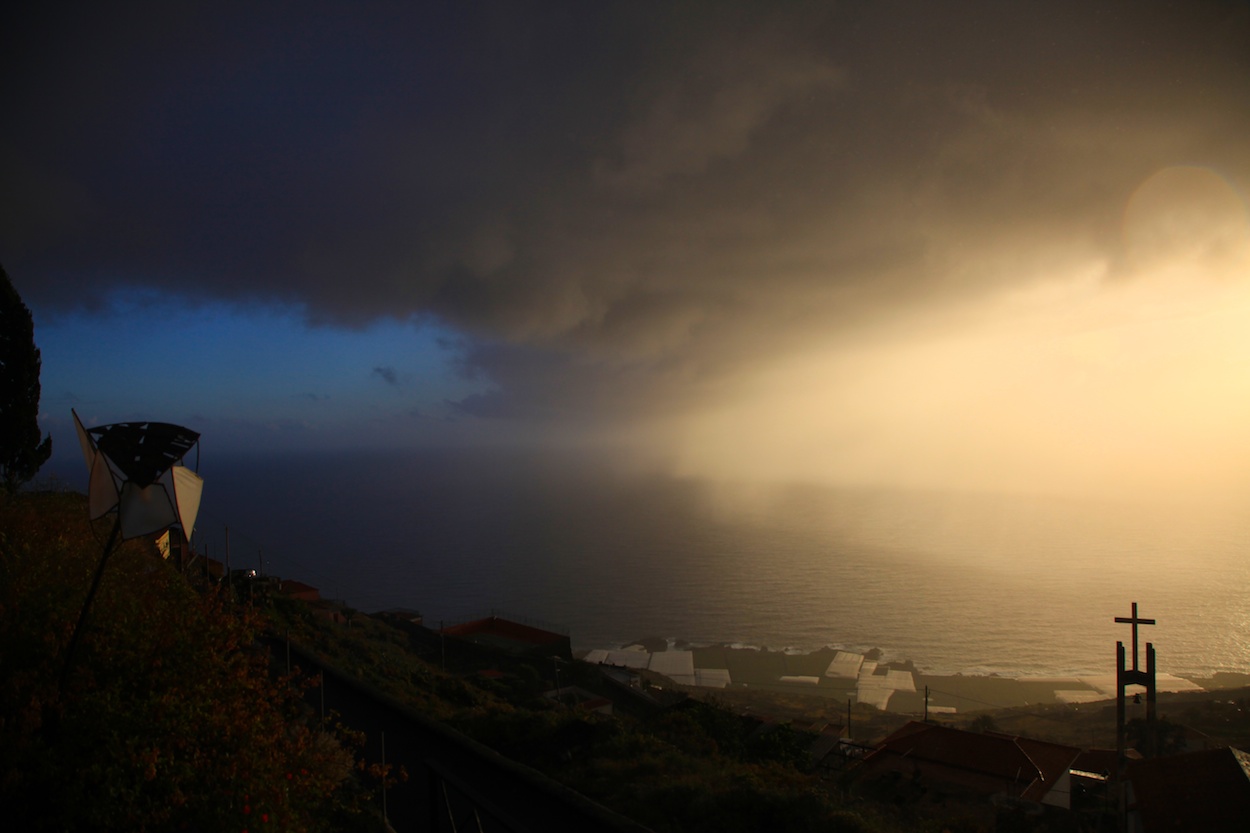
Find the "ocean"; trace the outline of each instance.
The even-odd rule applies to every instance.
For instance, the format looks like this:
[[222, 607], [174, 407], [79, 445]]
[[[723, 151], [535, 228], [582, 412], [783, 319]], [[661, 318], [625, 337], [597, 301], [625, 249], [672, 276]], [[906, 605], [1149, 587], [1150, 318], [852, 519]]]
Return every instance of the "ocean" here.
[[879, 648], [887, 659], [910, 660], [925, 672], [1033, 676], [1114, 673], [1116, 640], [1130, 644], [1129, 627], [1112, 621], [1138, 602], [1140, 615], [1158, 622], [1141, 628], [1141, 643], [1154, 642], [1160, 670], [1178, 675], [1250, 670], [1250, 507], [1214, 509], [1055, 498], [794, 485], [764, 489], [618, 472], [569, 457], [405, 452], [256, 457], [205, 462], [205, 496], [196, 539], [214, 558], [225, 559], [225, 527], [229, 525], [231, 563], [301, 580], [365, 613], [397, 606], [418, 609], [433, 626], [499, 613], [567, 630], [575, 648], [618, 647], [644, 637], [804, 651], [830, 646], [858, 650]]

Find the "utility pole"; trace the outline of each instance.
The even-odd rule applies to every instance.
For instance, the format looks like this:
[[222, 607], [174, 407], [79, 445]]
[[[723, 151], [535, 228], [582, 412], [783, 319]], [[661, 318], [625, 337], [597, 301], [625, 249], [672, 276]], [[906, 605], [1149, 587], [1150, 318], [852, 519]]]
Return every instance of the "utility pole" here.
[[385, 734], [384, 731], [380, 733], [381, 737], [381, 752], [382, 774], [382, 811], [384, 824], [389, 826], [389, 822], [387, 810], [387, 792], [386, 785], [387, 775], [385, 745]]

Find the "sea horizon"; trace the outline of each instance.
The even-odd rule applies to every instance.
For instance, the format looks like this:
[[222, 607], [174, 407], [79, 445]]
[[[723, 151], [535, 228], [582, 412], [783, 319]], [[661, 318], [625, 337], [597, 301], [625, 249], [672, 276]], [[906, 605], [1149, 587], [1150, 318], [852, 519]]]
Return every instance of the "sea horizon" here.
[[206, 463], [204, 507], [196, 530], [196, 547], [223, 561], [228, 525], [232, 565], [302, 580], [366, 613], [399, 607], [419, 610], [431, 627], [501, 612], [566, 629], [575, 649], [618, 648], [647, 637], [696, 645], [739, 644], [779, 651], [880, 650], [884, 661], [911, 662], [923, 673], [1014, 676], [1085, 676], [1114, 672], [1116, 641], [1130, 642], [1129, 627], [1114, 623], [1137, 601], [1141, 615], [1158, 621], [1140, 632], [1157, 650], [1161, 672], [1202, 677], [1250, 669], [1250, 571], [1240, 553], [1250, 520], [1234, 512], [1202, 518], [1187, 506], [1170, 513], [1158, 506], [1068, 498], [802, 485], [758, 489], [649, 474], [625, 474], [570, 457], [410, 452], [394, 454], [254, 455]]

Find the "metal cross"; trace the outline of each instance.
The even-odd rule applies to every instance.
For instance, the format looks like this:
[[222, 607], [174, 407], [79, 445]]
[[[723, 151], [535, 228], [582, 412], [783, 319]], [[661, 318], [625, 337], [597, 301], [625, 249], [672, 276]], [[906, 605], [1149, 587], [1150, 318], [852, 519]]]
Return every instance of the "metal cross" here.
[[1155, 625], [1157, 620], [1151, 619], [1138, 618], [1137, 611], [1137, 602], [1132, 602], [1132, 613], [1131, 617], [1115, 617], [1115, 622], [1131, 624], [1132, 628], [1132, 671], [1138, 671], [1138, 625]]

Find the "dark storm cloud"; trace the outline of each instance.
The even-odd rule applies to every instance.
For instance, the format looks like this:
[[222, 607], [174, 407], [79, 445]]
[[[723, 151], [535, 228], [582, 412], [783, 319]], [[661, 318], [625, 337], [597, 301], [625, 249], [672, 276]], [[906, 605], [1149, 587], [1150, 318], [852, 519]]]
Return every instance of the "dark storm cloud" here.
[[375, 366], [370, 375], [378, 377], [391, 386], [397, 386], [399, 381], [397, 372], [394, 367], [386, 366]]
[[1250, 22], [1240, 4], [1043, 3], [631, 4], [218, 4], [61, 12], [44, 6], [6, 22], [2, 107], [9, 127], [0, 138], [0, 248], [26, 298], [45, 308], [82, 304], [116, 286], [154, 287], [198, 298], [300, 302], [314, 321], [355, 325], [380, 317], [430, 313], [471, 336], [465, 361], [500, 382], [502, 391], [460, 404], [465, 411], [518, 414], [558, 406], [614, 410], [683, 394], [766, 351], [800, 350], [809, 339], [870, 322], [884, 311], [1001, 286], [1044, 262], [1090, 253], [1115, 258], [1124, 200], [1146, 176], [1168, 164], [1205, 164], [1247, 181]]

